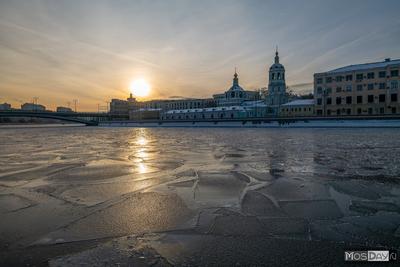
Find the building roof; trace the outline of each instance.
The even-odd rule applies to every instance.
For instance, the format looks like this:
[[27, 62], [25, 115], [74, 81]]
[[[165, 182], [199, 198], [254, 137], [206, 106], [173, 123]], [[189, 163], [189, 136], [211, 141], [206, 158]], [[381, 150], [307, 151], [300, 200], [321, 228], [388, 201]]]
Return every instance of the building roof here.
[[295, 100], [284, 104], [281, 106], [299, 106], [310, 105], [314, 105], [314, 99], [297, 99], [299, 100]]
[[221, 107], [203, 108], [191, 109], [173, 110], [169, 110], [164, 113], [169, 114], [177, 114], [184, 113], [203, 112], [222, 111], [244, 111], [254, 107], [250, 106], [252, 107], [234, 106], [227, 106], [225, 107]]
[[343, 72], [356, 71], [377, 68], [381, 68], [386, 67], [392, 65], [400, 64], [400, 59], [393, 60], [387, 59], [385, 61], [379, 62], [367, 63], [363, 64], [359, 64], [351, 65], [335, 69], [327, 72], [328, 73], [336, 73]]

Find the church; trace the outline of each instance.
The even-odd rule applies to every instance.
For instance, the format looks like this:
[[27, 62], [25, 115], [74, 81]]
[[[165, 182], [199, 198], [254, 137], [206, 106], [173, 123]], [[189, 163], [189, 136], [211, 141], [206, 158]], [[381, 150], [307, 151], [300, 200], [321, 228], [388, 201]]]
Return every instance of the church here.
[[239, 80], [238, 75], [236, 69], [235, 70], [232, 86], [225, 92], [221, 94], [214, 94], [213, 97], [215, 99], [217, 107], [218, 106], [238, 106], [242, 105], [245, 101], [254, 101], [259, 100], [261, 96], [259, 92], [255, 91], [248, 91], [243, 89], [239, 84]]
[[279, 61], [279, 57], [278, 50], [276, 50], [274, 63], [270, 66], [268, 78], [268, 89], [266, 93], [262, 94], [258, 91], [254, 91], [246, 90], [239, 85], [239, 76], [236, 69], [233, 78], [232, 85], [226, 92], [219, 94], [214, 94], [213, 98], [215, 102], [215, 107], [203, 108], [193, 108], [178, 110], [170, 110], [162, 112], [160, 118], [163, 120], [192, 120], [227, 119], [249, 118], [262, 117], [278, 116], [282, 105], [288, 102], [285, 79], [285, 68]]
[[279, 61], [279, 55], [277, 49], [275, 55], [275, 60], [274, 64], [270, 66], [269, 73], [269, 78], [268, 89], [265, 97], [266, 103], [272, 110], [273, 114], [277, 115], [279, 111], [279, 107], [283, 104], [287, 103], [288, 101], [286, 90], [285, 75], [285, 69], [283, 65]]

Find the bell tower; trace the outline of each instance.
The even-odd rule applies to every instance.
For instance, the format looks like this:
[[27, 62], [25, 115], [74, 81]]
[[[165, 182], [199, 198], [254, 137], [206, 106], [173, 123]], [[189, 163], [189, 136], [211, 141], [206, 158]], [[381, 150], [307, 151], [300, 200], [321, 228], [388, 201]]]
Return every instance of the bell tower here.
[[279, 106], [287, 102], [286, 90], [285, 77], [285, 69], [283, 65], [279, 61], [279, 57], [278, 48], [276, 48], [274, 63], [269, 69], [269, 79], [267, 95], [266, 100], [266, 104], [270, 106], [274, 111], [275, 114], [278, 110]]

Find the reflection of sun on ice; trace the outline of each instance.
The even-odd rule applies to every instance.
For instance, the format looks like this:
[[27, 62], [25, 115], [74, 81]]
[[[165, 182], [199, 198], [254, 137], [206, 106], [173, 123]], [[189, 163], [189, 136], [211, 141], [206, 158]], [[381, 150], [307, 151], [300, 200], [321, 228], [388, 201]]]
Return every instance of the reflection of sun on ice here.
[[143, 79], [139, 79], [131, 82], [130, 86], [130, 90], [132, 93], [134, 95], [138, 97], [145, 97], [149, 95], [150, 91], [150, 85]]

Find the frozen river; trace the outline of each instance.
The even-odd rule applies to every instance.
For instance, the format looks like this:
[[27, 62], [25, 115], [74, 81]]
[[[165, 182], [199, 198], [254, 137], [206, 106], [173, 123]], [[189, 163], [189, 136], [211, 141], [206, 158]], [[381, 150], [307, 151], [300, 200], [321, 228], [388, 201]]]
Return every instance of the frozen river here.
[[399, 249], [400, 242], [400, 129], [243, 129], [141, 128], [53, 127], [39, 128], [0, 129], [0, 266], [31, 263], [55, 266], [75, 266], [84, 262], [89, 266], [106, 266], [118, 264], [122, 266], [209, 265], [322, 265], [327, 262], [342, 266], [344, 249], [358, 247]]

